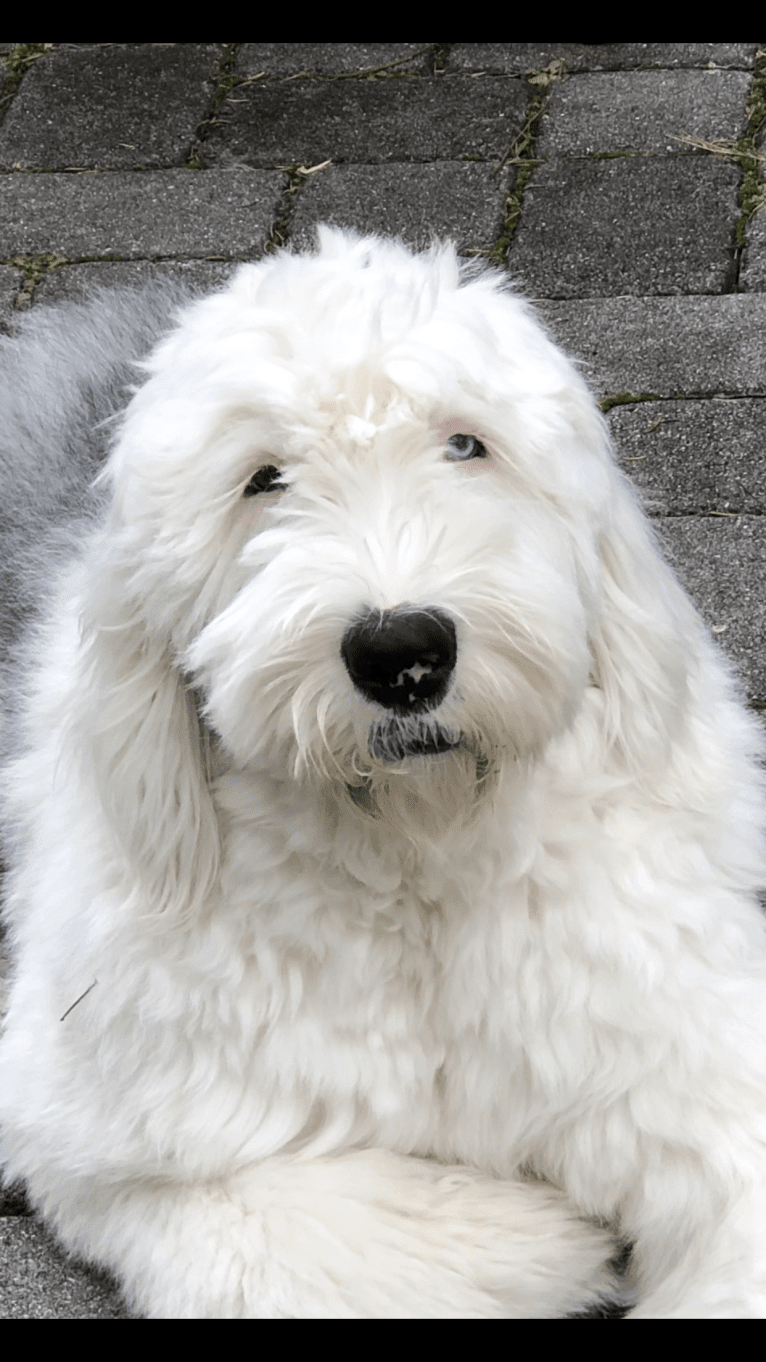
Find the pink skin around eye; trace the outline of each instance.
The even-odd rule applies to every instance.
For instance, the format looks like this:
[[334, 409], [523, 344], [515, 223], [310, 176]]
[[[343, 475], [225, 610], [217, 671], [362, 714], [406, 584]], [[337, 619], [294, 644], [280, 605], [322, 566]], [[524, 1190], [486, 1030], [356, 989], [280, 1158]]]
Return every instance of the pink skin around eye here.
[[476, 433], [472, 428], [472, 424], [464, 419], [457, 417], [447, 419], [437, 424], [436, 431], [440, 441], [445, 442], [453, 436], [459, 434], [473, 435]]

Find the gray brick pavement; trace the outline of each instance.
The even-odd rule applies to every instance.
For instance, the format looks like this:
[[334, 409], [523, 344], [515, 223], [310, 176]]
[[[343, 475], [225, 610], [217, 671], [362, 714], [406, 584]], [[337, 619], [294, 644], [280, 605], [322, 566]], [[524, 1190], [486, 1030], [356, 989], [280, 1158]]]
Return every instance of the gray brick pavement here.
[[7, 259], [49, 252], [64, 260], [210, 258], [222, 253], [229, 261], [261, 255], [280, 204], [283, 176], [277, 171], [253, 170], [241, 167], [196, 172], [174, 167], [137, 173], [110, 170], [97, 174], [0, 174], [0, 253]]
[[[576, 356], [606, 407], [624, 468], [638, 486], [680, 573], [722, 645], [735, 658], [753, 702], [766, 703], [764, 574], [766, 567], [766, 210], [765, 163], [766, 61], [757, 44], [304, 44], [54, 45], [45, 49], [5, 47], [0, 79], [0, 326], [11, 330], [18, 309], [77, 295], [95, 284], [137, 283], [150, 274], [181, 274], [203, 288], [217, 285], [234, 265], [288, 241], [303, 248], [319, 220], [399, 234], [416, 245], [450, 234], [464, 253], [490, 253], [533, 298], [554, 335]], [[18, 1200], [8, 1196], [0, 1211], [0, 1316], [7, 1318], [126, 1318], [126, 1313], [110, 1283], [64, 1258]]]
[[0, 1319], [128, 1319], [132, 1317], [114, 1284], [100, 1273], [91, 1271], [66, 1256], [42, 1226], [29, 1215], [0, 1217]]
[[539, 157], [586, 156], [633, 152], [642, 155], [677, 153], [685, 148], [675, 139], [682, 133], [704, 139], [727, 138], [744, 133], [747, 122], [746, 106], [751, 83], [749, 70], [663, 70], [590, 72], [562, 81], [552, 88], [548, 112], [544, 115], [535, 151]]
[[525, 190], [522, 219], [512, 249], [510, 266], [525, 291], [534, 295], [585, 298], [620, 295], [702, 295], [728, 293], [736, 278], [736, 262], [732, 250], [732, 223], [737, 221], [738, 167], [718, 157], [678, 156], [652, 159], [621, 157], [605, 159], [555, 158], [540, 166]]
[[58, 48], [30, 67], [7, 110], [1, 129], [3, 163], [17, 170], [65, 171], [77, 167], [90, 169], [165, 168], [182, 164], [188, 157], [195, 129], [209, 108], [223, 51], [220, 45], [187, 44]]

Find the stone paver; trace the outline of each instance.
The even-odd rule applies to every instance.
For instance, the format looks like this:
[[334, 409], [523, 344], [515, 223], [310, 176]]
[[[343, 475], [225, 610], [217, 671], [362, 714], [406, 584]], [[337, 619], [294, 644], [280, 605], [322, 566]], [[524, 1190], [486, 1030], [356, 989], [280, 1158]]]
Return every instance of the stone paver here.
[[571, 353], [579, 357], [587, 376], [598, 394], [647, 393], [659, 396], [720, 395], [766, 397], [766, 293], [664, 298], [631, 296], [539, 303], [538, 309], [559, 342]]
[[763, 293], [766, 289], [766, 197], [765, 195], [763, 208], [750, 223], [748, 234], [748, 244], [744, 252], [740, 281], [740, 286], [743, 290]]
[[760, 399], [725, 398], [695, 401], [653, 401], [616, 406], [608, 413], [609, 426], [619, 451], [620, 462], [640, 492], [650, 514], [657, 516], [693, 516], [745, 514], [762, 515], [766, 512], [766, 442], [759, 424], [764, 410]]
[[751, 66], [758, 48], [758, 43], [708, 44], [645, 44], [641, 43], [603, 44], [550, 43], [544, 44], [499, 44], [467, 43], [454, 45], [449, 56], [449, 70], [468, 72], [481, 70], [494, 73], [523, 74], [529, 70], [545, 68], [552, 62], [562, 62], [567, 73], [605, 71], [627, 72], [640, 68], [657, 67], [661, 69], [727, 67], [746, 69]]
[[733, 225], [737, 218], [738, 167], [717, 158], [680, 157], [647, 159], [632, 157], [601, 159], [552, 160], [540, 168], [525, 193], [524, 214], [512, 255], [513, 269], [523, 288], [536, 296], [581, 297], [628, 295], [727, 293], [735, 278]]
[[174, 168], [138, 174], [111, 172], [95, 175], [0, 175], [0, 255], [8, 257], [49, 252], [67, 258], [116, 258], [193, 257], [216, 255], [254, 257], [263, 251], [280, 198], [282, 178], [278, 171], [255, 171], [243, 167], [197, 171]]
[[221, 45], [177, 44], [145, 44], [132, 47], [110, 46], [54, 51], [30, 69], [0, 129], [0, 163], [26, 169], [64, 170], [75, 165], [104, 169], [165, 167], [185, 164], [198, 127], [208, 110], [221, 57]]
[[546, 158], [568, 155], [611, 154], [630, 151], [643, 154], [678, 153], [686, 147], [680, 139], [684, 134], [707, 140], [737, 136], [744, 130], [750, 77], [745, 71], [662, 70], [582, 74], [553, 87], [548, 113], [543, 119], [536, 153]]

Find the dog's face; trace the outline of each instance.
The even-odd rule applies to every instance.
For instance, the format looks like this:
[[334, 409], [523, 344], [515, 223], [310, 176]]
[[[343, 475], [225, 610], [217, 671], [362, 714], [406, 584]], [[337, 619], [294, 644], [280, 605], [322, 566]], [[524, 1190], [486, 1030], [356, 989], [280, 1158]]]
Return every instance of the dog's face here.
[[395, 244], [360, 242], [326, 231], [317, 257], [283, 257], [241, 270], [227, 291], [193, 307], [150, 362], [151, 378], [131, 404], [110, 466], [115, 496], [114, 535], [129, 545], [130, 583], [151, 634], [169, 638], [177, 665], [203, 695], [205, 716], [235, 763], [297, 778], [313, 774], [352, 785], [412, 770], [415, 763], [472, 763], [479, 772], [502, 756], [532, 753], [571, 720], [580, 703], [591, 663], [587, 633], [599, 586], [595, 534], [610, 477], [598, 418], [580, 380], [523, 306], [487, 275], [461, 282], [452, 252], [417, 258]]

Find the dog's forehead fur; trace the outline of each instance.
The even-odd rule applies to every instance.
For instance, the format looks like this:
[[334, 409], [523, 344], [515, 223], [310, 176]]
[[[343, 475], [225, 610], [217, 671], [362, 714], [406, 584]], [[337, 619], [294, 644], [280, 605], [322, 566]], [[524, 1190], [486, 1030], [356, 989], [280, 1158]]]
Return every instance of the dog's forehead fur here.
[[[398, 243], [360, 240], [330, 229], [321, 229], [319, 254], [307, 257], [285, 253], [257, 264], [241, 266], [226, 290], [193, 304], [143, 366], [149, 378], [128, 408], [111, 465], [112, 474], [126, 487], [132, 473], [150, 470], [153, 483], [163, 465], [174, 478], [195, 474], [200, 500], [233, 489], [260, 462], [296, 459], [342, 472], [348, 458], [369, 464], [371, 453], [379, 462], [381, 449], [404, 465], [456, 433], [475, 433], [490, 444], [497, 460], [524, 476], [527, 493], [600, 503], [607, 494], [607, 437], [580, 374], [551, 341], [527, 304], [513, 294], [500, 272], [461, 266], [452, 245], [437, 246], [420, 258]], [[400, 434], [399, 442], [374, 437], [394, 429]]]

